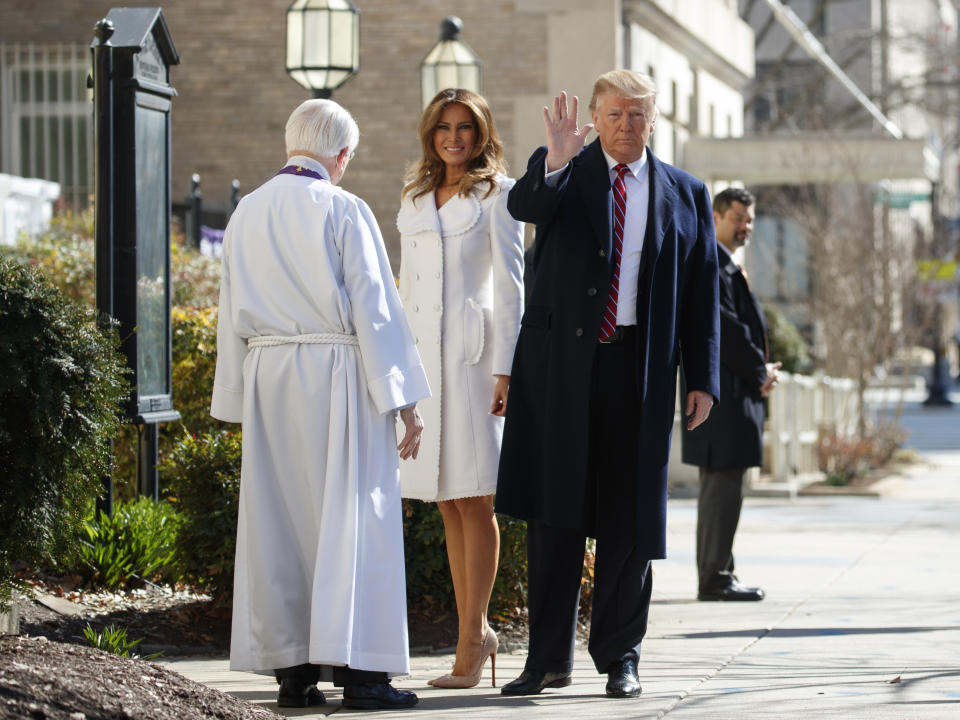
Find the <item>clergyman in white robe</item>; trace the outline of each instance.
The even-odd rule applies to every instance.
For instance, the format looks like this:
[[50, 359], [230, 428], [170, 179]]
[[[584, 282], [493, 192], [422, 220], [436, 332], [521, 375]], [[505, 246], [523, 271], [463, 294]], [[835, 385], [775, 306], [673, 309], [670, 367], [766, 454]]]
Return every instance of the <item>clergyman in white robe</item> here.
[[428, 383], [401, 305], [379, 229], [371, 210], [362, 200], [330, 183], [328, 170], [310, 157], [293, 156], [284, 168], [305, 168], [325, 179], [280, 173], [241, 200], [224, 235], [218, 335], [218, 356], [211, 410], [213, 417], [243, 424], [242, 462], [230, 668], [264, 673], [305, 663], [399, 674], [409, 673], [399, 466], [394, 412], [430, 395]]

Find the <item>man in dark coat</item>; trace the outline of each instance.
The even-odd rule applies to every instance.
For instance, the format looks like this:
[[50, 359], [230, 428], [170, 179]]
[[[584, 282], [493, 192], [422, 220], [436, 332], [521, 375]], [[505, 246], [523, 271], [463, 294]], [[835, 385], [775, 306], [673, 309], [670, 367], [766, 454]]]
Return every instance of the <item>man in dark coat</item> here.
[[[585, 536], [597, 537], [590, 652], [598, 672], [608, 674], [606, 694], [615, 698], [640, 695], [637, 667], [640, 644], [646, 630], [651, 590], [650, 561], [665, 556], [666, 475], [675, 404], [677, 366], [681, 356], [689, 392], [683, 406], [691, 428], [704, 422], [718, 394], [719, 330], [716, 252], [709, 194], [701, 181], [656, 159], [646, 146], [657, 117], [653, 80], [634, 71], [614, 70], [598, 78], [590, 105], [593, 124], [578, 128], [576, 97], [570, 110], [565, 93], [554, 99], [552, 112], [544, 107], [547, 144], [532, 154], [527, 171], [510, 192], [507, 208], [518, 219], [536, 224], [535, 279], [517, 343], [502, 448], [496, 506], [499, 512], [528, 521], [529, 651], [523, 674], [501, 690], [506, 695], [527, 695], [570, 684]], [[584, 138], [595, 125], [599, 138], [584, 148]]]
[[780, 363], [769, 363], [768, 341], [763, 312], [749, 285], [744, 271], [734, 260], [733, 253], [748, 242], [754, 217], [753, 196], [744, 189], [728, 188], [714, 198], [713, 211], [718, 247], [721, 333], [719, 406], [702, 426], [694, 430], [684, 429], [682, 433], [682, 460], [699, 467], [700, 486], [698, 504], [697, 542], [698, 598], [704, 600], [758, 601], [764, 598], [763, 589], [742, 585], [734, 574], [732, 546], [741, 511], [745, 475], [748, 468], [762, 464], [763, 399], [777, 383]]

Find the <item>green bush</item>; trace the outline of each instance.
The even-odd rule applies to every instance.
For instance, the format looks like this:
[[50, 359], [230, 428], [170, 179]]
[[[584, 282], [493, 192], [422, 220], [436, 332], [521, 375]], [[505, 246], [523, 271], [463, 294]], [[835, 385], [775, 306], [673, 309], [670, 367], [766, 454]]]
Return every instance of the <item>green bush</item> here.
[[110, 471], [111, 443], [120, 425], [117, 412], [127, 392], [123, 357], [116, 352], [117, 334], [103, 332], [97, 327], [92, 309], [81, 308], [44, 280], [37, 270], [0, 257], [0, 400], [0, 464], [5, 476], [0, 488], [0, 606], [9, 600], [16, 560], [40, 564], [69, 558], [74, 553], [85, 510], [102, 489], [101, 478]]
[[[436, 503], [404, 499], [403, 505], [407, 593], [408, 605], [415, 613], [424, 614], [455, 610], [455, 598], [447, 559], [443, 521]], [[526, 606], [527, 569], [526, 554], [526, 526], [524, 522], [505, 516], [497, 516], [500, 533], [500, 554], [498, 571], [490, 603], [489, 615], [502, 620], [518, 617]]]
[[28, 264], [40, 270], [48, 280], [69, 297], [83, 305], [95, 307], [95, 275], [93, 225], [94, 219], [93, 210], [89, 209], [81, 212], [67, 212], [52, 219], [49, 230], [36, 238], [22, 237], [15, 246], [2, 246], [2, 253], [23, 264]]
[[527, 580], [526, 536], [526, 522], [501, 515], [497, 517], [500, 530], [500, 554], [498, 571], [490, 604], [490, 614], [494, 617], [502, 619], [517, 617], [526, 606]]
[[241, 432], [219, 430], [197, 436], [184, 434], [174, 446], [160, 467], [163, 492], [177, 509], [182, 519], [177, 541], [179, 560], [184, 580], [203, 586], [221, 602], [228, 602], [232, 591], [241, 465]]
[[408, 605], [414, 612], [424, 613], [454, 609], [455, 601], [446, 552], [444, 528], [442, 518], [436, 503], [404, 499], [403, 504], [403, 516], [406, 586]]
[[[171, 245], [172, 355], [172, 382], [174, 406], [182, 415], [182, 424], [168, 423], [160, 426], [160, 457], [164, 458], [185, 429], [196, 434], [217, 429], [222, 425], [208, 415], [216, 355], [216, 312], [221, 261], [203, 255], [175, 240]], [[49, 231], [35, 238], [22, 237], [15, 246], [0, 246], [0, 255], [42, 270], [45, 276], [66, 295], [92, 308], [95, 304], [93, 209], [77, 213], [69, 212], [53, 218]], [[136, 498], [137, 427], [127, 422], [119, 428], [114, 440], [114, 462], [112, 472], [115, 498], [121, 502]]]
[[209, 308], [218, 306], [221, 260], [204, 255], [192, 248], [175, 241], [171, 246], [171, 304], [175, 307]]
[[88, 622], [83, 631], [84, 636], [90, 647], [121, 656], [148, 661], [163, 655], [162, 651], [156, 652], [146, 656], [141, 656], [130, 652], [142, 641], [142, 637], [132, 641], [127, 638], [128, 629], [124, 627], [118, 627], [111, 624], [98, 633]]
[[172, 326], [172, 349], [173, 361], [171, 374], [174, 405], [181, 414], [182, 428], [177, 432], [171, 432], [178, 426], [168, 425], [173, 443], [179, 440], [184, 428], [194, 435], [223, 429], [224, 424], [210, 416], [210, 407], [216, 364], [217, 342], [217, 308], [174, 307], [171, 314]]
[[768, 330], [770, 357], [771, 361], [780, 361], [783, 365], [784, 372], [805, 374], [812, 371], [812, 362], [807, 349], [807, 345], [803, 337], [797, 328], [783, 313], [771, 306], [765, 305], [763, 309]]
[[138, 580], [164, 580], [174, 583], [179, 577], [175, 564], [179, 518], [169, 503], [156, 501], [148, 497], [141, 497], [133, 501], [115, 503], [112, 517], [95, 511], [85, 520], [80, 549], [80, 563], [76, 570], [94, 585], [101, 585], [111, 590], [131, 584]]

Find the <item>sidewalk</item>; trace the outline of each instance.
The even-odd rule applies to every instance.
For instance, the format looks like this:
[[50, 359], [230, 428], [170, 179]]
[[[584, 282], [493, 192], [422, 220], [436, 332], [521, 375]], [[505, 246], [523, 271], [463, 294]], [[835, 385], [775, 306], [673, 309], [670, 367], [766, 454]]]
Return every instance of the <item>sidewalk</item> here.
[[[634, 701], [604, 698], [605, 676], [597, 675], [584, 648], [577, 649], [573, 686], [526, 698], [506, 698], [490, 687], [489, 663], [480, 687], [464, 691], [437, 690], [425, 681], [450, 669], [452, 655], [418, 655], [412, 658], [412, 675], [394, 682], [419, 694], [421, 703], [414, 710], [365, 712], [340, 709], [340, 690], [323, 686], [330, 705], [318, 709], [283, 711], [289, 717], [316, 718], [328, 714], [390, 718], [635, 718], [722, 720], [741, 718], [943, 719], [960, 717], [960, 450], [960, 407], [929, 409], [910, 402], [902, 418], [923, 461], [887, 487], [884, 498], [804, 497], [796, 499], [752, 498], [746, 499], [736, 542], [737, 572], [745, 583], [763, 585], [768, 598], [760, 603], [697, 603], [694, 555], [695, 499], [671, 499], [668, 515], [668, 559], [655, 562], [650, 626], [639, 663], [643, 695]], [[169, 661], [170, 667], [191, 678], [277, 711], [273, 679], [228, 671], [226, 660], [186, 659]], [[513, 680], [523, 668], [523, 649], [497, 655], [497, 685]]]

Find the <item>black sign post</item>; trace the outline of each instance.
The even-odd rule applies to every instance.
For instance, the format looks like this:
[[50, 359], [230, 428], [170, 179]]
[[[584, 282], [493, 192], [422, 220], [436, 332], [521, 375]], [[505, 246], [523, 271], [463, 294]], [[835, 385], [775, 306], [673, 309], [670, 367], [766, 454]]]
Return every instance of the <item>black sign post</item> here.
[[[95, 27], [95, 38], [92, 44], [96, 139], [95, 220], [97, 308], [101, 315], [118, 320], [123, 350], [132, 373], [133, 390], [125, 408], [126, 417], [139, 426], [138, 483], [140, 493], [157, 497], [157, 423], [177, 420], [181, 415], [173, 408], [171, 380], [170, 266], [171, 195], [171, 100], [177, 93], [169, 83], [169, 67], [180, 62], [160, 8], [114, 8]], [[108, 482], [106, 499], [108, 513], [112, 490]]]

